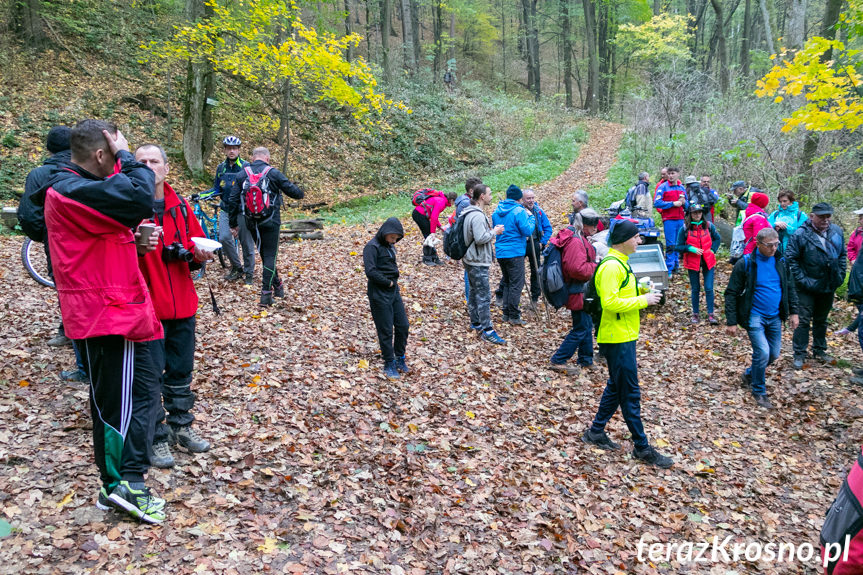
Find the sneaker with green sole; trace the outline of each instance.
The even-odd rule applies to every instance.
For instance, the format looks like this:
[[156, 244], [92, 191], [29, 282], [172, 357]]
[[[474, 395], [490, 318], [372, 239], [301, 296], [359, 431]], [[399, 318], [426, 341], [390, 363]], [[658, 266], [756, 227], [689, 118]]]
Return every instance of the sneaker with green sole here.
[[135, 482], [121, 481], [110, 494], [109, 499], [116, 506], [135, 518], [146, 523], [158, 524], [164, 522], [166, 515], [164, 510], [165, 500], [152, 495], [148, 487], [142, 482]]
[[101, 510], [109, 510], [115, 507], [114, 503], [110, 500], [108, 491], [106, 487], [102, 486], [100, 490], [97, 498], [96, 507]]

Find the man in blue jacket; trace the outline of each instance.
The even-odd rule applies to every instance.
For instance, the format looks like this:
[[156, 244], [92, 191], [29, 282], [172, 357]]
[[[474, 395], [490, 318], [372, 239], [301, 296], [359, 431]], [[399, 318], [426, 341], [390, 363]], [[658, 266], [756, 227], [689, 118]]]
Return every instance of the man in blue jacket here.
[[506, 199], [499, 203], [492, 216], [493, 226], [504, 225], [503, 233], [496, 238], [496, 257], [502, 273], [503, 321], [516, 325], [526, 324], [520, 317], [520, 296], [525, 282], [524, 258], [526, 254], [526, 241], [534, 232], [537, 220], [520, 202], [523, 197], [523, 192], [518, 186], [510, 185], [506, 192]]

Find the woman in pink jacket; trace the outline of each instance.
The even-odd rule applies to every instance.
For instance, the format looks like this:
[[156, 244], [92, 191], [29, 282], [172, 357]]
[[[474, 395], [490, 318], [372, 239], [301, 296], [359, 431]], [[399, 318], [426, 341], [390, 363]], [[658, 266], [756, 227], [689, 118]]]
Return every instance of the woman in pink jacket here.
[[[453, 204], [457, 194], [454, 192], [443, 193], [439, 191], [436, 195], [432, 195], [419, 205], [415, 209], [412, 214], [413, 219], [419, 227], [424, 239], [433, 234], [442, 226], [439, 220], [439, 216], [445, 209]], [[431, 266], [440, 265], [444, 265], [439, 259], [436, 251], [434, 247], [429, 245], [423, 245], [423, 263]]]
[[745, 217], [743, 221], [743, 226], [746, 242], [744, 250], [744, 255], [752, 253], [755, 249], [757, 245], [755, 239], [758, 232], [762, 229], [770, 226], [767, 215], [765, 211], [769, 203], [769, 198], [765, 193], [756, 192], [751, 195], [750, 201], [745, 213]]

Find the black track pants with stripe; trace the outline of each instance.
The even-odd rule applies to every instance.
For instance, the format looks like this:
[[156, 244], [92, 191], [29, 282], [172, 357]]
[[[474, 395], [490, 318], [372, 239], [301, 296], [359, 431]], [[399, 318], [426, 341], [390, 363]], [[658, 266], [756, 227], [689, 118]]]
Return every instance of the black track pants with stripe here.
[[110, 490], [121, 480], [141, 482], [150, 465], [149, 448], [152, 443], [157, 413], [160, 408], [160, 396], [159, 381], [147, 342], [131, 342], [120, 336], [105, 336], [79, 340], [90, 377], [90, 404], [93, 423], [93, 438], [95, 457], [103, 485]]

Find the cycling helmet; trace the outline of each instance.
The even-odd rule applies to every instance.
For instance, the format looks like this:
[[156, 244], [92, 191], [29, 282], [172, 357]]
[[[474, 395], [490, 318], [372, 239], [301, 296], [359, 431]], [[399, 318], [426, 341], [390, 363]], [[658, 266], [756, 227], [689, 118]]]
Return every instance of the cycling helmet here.
[[224, 138], [223, 143], [224, 146], [239, 146], [241, 145], [241, 141], [238, 137], [234, 136], [228, 136]]
[[694, 203], [690, 205], [689, 210], [690, 213], [698, 211], [700, 212], [704, 212], [706, 208], [702, 205], [697, 203]]

